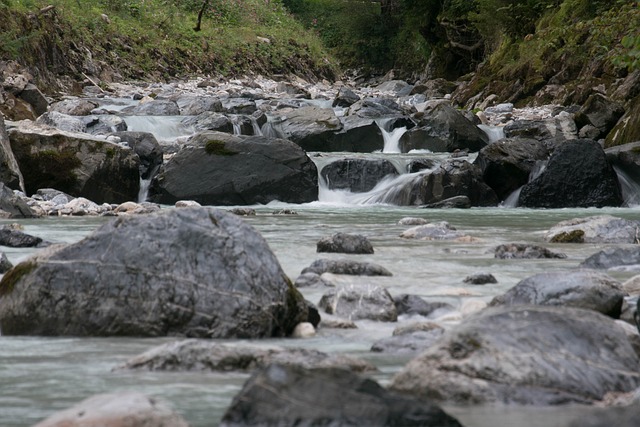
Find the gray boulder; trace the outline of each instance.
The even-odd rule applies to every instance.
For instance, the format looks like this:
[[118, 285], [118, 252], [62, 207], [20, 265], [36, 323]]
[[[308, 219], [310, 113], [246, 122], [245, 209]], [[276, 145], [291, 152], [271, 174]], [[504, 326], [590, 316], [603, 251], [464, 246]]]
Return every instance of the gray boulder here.
[[315, 165], [300, 147], [289, 141], [258, 136], [242, 137], [216, 132], [203, 132], [196, 135], [167, 162], [153, 180], [149, 194], [149, 201], [165, 204], [173, 204], [179, 200], [194, 200], [203, 205], [239, 205], [266, 204], [275, 200], [291, 203], [304, 203], [318, 200], [317, 170]]
[[7, 133], [4, 119], [1, 113], [0, 116], [0, 183], [1, 183], [14, 190], [25, 191], [23, 177], [11, 148], [9, 137]]
[[400, 139], [401, 152], [407, 152], [414, 149], [426, 149], [436, 152], [453, 152], [457, 150], [467, 150], [473, 152], [479, 151], [488, 144], [488, 136], [456, 109], [446, 103], [440, 103], [423, 116], [416, 127], [406, 132]]
[[13, 265], [8, 258], [4, 252], [0, 252], [0, 274], [4, 274], [10, 270], [13, 266]]
[[337, 367], [356, 372], [377, 371], [376, 367], [369, 362], [340, 354], [329, 354], [311, 349], [272, 347], [266, 348], [244, 345], [228, 345], [206, 340], [183, 340], [158, 346], [130, 359], [116, 369], [162, 371], [250, 371], [265, 367], [273, 363], [285, 365], [296, 365], [307, 369]]
[[497, 246], [494, 250], [495, 258], [500, 259], [563, 259], [567, 257], [565, 254], [554, 252], [546, 248], [540, 246], [527, 244], [512, 243], [510, 244], [504, 244]]
[[55, 111], [66, 115], [75, 116], [86, 116], [90, 114], [94, 109], [98, 107], [98, 103], [86, 99], [76, 98], [69, 99], [65, 99], [61, 101], [54, 103], [49, 106], [49, 111]]
[[468, 284], [477, 285], [494, 284], [498, 282], [494, 275], [487, 273], [479, 273], [471, 275], [464, 278], [463, 282]]
[[379, 159], [372, 160], [368, 159], [352, 159], [347, 158], [335, 161], [323, 167], [320, 173], [330, 189], [348, 190], [352, 192], [367, 192], [371, 190], [381, 181], [386, 177], [391, 176], [397, 176], [398, 172], [393, 163], [389, 160]]
[[33, 109], [36, 115], [40, 115], [44, 114], [48, 110], [49, 102], [42, 92], [40, 91], [38, 87], [29, 82], [19, 94], [19, 98], [29, 104]]
[[453, 240], [458, 239], [464, 236], [464, 234], [458, 231], [446, 221], [442, 221], [437, 223], [432, 223], [416, 226], [406, 230], [400, 234], [400, 238], [423, 240]]
[[130, 146], [139, 157], [140, 161], [140, 179], [150, 179], [152, 174], [157, 171], [158, 167], [163, 163], [163, 153], [162, 148], [152, 133], [144, 132], [117, 132], [112, 133]]
[[592, 207], [621, 206], [623, 202], [620, 185], [616, 174], [609, 162], [601, 146], [594, 140], [579, 140], [569, 141], [558, 146], [552, 154], [544, 171], [535, 179], [523, 187], [518, 202], [519, 206], [539, 208]]
[[31, 195], [41, 188], [55, 188], [76, 197], [84, 197], [97, 203], [120, 203], [137, 199], [140, 184], [139, 165], [139, 158], [131, 149], [86, 135], [75, 134], [34, 126], [22, 125], [10, 130], [11, 147], [23, 175], [26, 192]]
[[609, 215], [599, 215], [590, 217], [580, 218], [576, 218], [560, 222], [549, 229], [545, 235], [545, 239], [550, 242], [557, 243], [628, 243], [636, 244], [639, 243], [640, 221], [620, 218]]
[[438, 313], [448, 312], [453, 310], [454, 308], [451, 304], [440, 302], [429, 302], [425, 300], [417, 295], [407, 294], [400, 294], [394, 298], [394, 301], [398, 315], [418, 315], [426, 317], [432, 316]]
[[640, 205], [640, 196], [637, 192], [635, 183], [640, 182], [640, 141], [607, 148], [605, 151], [607, 159], [615, 169], [618, 174], [619, 180], [621, 184], [625, 205]]
[[333, 288], [323, 294], [318, 304], [318, 308], [328, 314], [353, 320], [360, 320], [364, 319], [378, 321], [389, 322], [393, 322], [397, 321], [397, 310], [393, 299], [386, 288], [373, 285], [352, 285]]
[[532, 306], [503, 306], [489, 308], [467, 318], [460, 324], [448, 330], [436, 344], [414, 359], [393, 379], [390, 388], [397, 391], [456, 404], [516, 403], [531, 405], [567, 404], [572, 402], [591, 403], [601, 400], [608, 392], [628, 392], [640, 386], [640, 361], [623, 329], [612, 319], [594, 311], [568, 307]]
[[322, 238], [317, 244], [317, 252], [334, 253], [361, 254], [374, 254], [374, 249], [367, 237], [361, 235], [342, 233], [337, 233], [331, 236]]
[[1, 182], [0, 183], [0, 218], [32, 218], [37, 216], [36, 212], [20, 197], [17, 195], [10, 189]]
[[180, 114], [186, 116], [195, 116], [207, 112], [220, 112], [223, 108], [221, 101], [216, 97], [181, 94], [174, 99], [180, 111]]
[[314, 273], [321, 275], [327, 273], [349, 275], [372, 276], [392, 276], [391, 272], [382, 266], [372, 263], [347, 260], [338, 260], [320, 259], [313, 262], [310, 266], [303, 269], [301, 274]]
[[580, 264], [580, 267], [595, 269], [609, 269], [617, 267], [636, 267], [636, 269], [640, 268], [640, 246], [633, 246], [631, 247], [626, 247], [608, 248], [598, 252], [590, 256]]
[[128, 126], [124, 119], [118, 116], [114, 115], [100, 114], [102, 115], [97, 115], [85, 116], [81, 118], [86, 127], [86, 132], [93, 135], [109, 135], [115, 132], [122, 132], [127, 130]]
[[257, 107], [255, 101], [247, 98], [242, 98], [233, 97], [229, 98], [224, 98], [220, 100], [222, 104], [222, 112], [233, 114], [252, 114], [257, 111]]
[[566, 141], [578, 138], [578, 131], [574, 120], [568, 115], [560, 115], [543, 120], [516, 120], [508, 124], [504, 128], [504, 133], [506, 138], [519, 138], [534, 139], [544, 142], [550, 147]]
[[87, 130], [86, 124], [81, 119], [54, 111], [50, 112], [47, 112], [37, 118], [36, 123], [37, 124], [53, 127], [61, 131], [76, 133], [85, 133]]
[[42, 243], [42, 239], [38, 237], [27, 234], [19, 230], [16, 230], [10, 227], [4, 226], [0, 228], [0, 246], [12, 247], [16, 248], [23, 247], [36, 247]]
[[472, 207], [472, 203], [468, 196], [464, 195], [456, 196], [433, 203], [431, 203], [421, 206], [421, 208], [428, 209], [468, 209]]
[[341, 87], [338, 92], [333, 102], [332, 107], [348, 107], [359, 101], [360, 97], [356, 93], [350, 89], [346, 87]]
[[373, 119], [402, 116], [404, 113], [396, 102], [387, 98], [373, 98], [369, 97], [360, 100], [351, 105], [349, 109], [348, 115], [356, 115], [359, 117]]
[[545, 160], [549, 157], [549, 151], [543, 143], [535, 139], [511, 138], [500, 140], [481, 149], [474, 163], [481, 169], [483, 179], [496, 193], [500, 200], [505, 200], [511, 193], [527, 183], [530, 175], [537, 162]]
[[537, 305], [568, 306], [596, 311], [614, 318], [619, 319], [625, 294], [619, 282], [606, 274], [592, 271], [573, 271], [571, 272], [561, 272], [541, 273], [527, 278], [521, 281], [504, 294], [496, 297], [490, 302], [490, 306], [505, 305]]
[[373, 119], [369, 118], [365, 118], [355, 115], [340, 117], [341, 129], [327, 136], [326, 140], [319, 140], [312, 144], [305, 144], [307, 151], [340, 152], [359, 152], [370, 153], [378, 150], [382, 150], [384, 146], [384, 140], [381, 129]]
[[371, 352], [394, 354], [418, 353], [432, 346], [444, 333], [444, 329], [436, 324], [430, 323], [419, 323], [410, 328], [398, 328], [393, 332], [393, 336], [379, 340], [373, 343], [371, 348]]
[[594, 139], [604, 138], [617, 123], [620, 118], [624, 115], [625, 111], [624, 107], [620, 104], [607, 98], [601, 94], [597, 93], [590, 96], [575, 115], [574, 120], [579, 130], [586, 126], [590, 126], [597, 130], [597, 134], [595, 134]]
[[417, 400], [387, 390], [371, 379], [361, 377], [349, 371], [335, 368], [307, 370], [294, 366], [271, 365], [254, 373], [233, 401], [223, 417], [220, 427], [262, 426], [266, 427], [287, 426], [366, 426], [374, 427], [387, 426], [420, 426], [461, 427], [458, 422], [428, 400]]
[[331, 137], [333, 133], [338, 131], [343, 127], [340, 121], [336, 116], [332, 109], [325, 109], [313, 106], [306, 106], [281, 113], [281, 121], [277, 124], [276, 129], [279, 135], [296, 143], [306, 151], [324, 151], [323, 147]]
[[137, 392], [119, 392], [111, 394], [102, 394], [93, 396], [68, 409], [58, 412], [38, 423], [33, 427], [87, 427], [91, 426], [110, 427], [138, 426], [151, 427], [188, 427], [188, 423], [162, 399], [152, 398]]
[[297, 324], [307, 320], [307, 307], [303, 297], [295, 290], [261, 235], [235, 215], [211, 208], [185, 208], [160, 211], [150, 215], [122, 216], [106, 224], [78, 243], [53, 248], [17, 265], [0, 280], [0, 321], [4, 335], [143, 336], [180, 335], [194, 337], [229, 338], [256, 338], [288, 335]]
[[204, 131], [208, 130], [229, 133], [233, 133], [233, 124], [230, 118], [224, 114], [217, 112], [205, 112], [193, 117], [183, 119], [182, 124], [192, 127], [197, 131]]

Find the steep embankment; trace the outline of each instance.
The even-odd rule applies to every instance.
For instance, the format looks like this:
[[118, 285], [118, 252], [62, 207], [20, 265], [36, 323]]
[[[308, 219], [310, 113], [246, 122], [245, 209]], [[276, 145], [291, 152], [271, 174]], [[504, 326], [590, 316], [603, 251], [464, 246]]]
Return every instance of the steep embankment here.
[[279, 2], [266, 2], [258, 0], [216, 2], [205, 9], [199, 31], [195, 30], [202, 2], [182, 0], [171, 2], [154, 2], [113, 0], [87, 3], [71, 0], [17, 2], [10, 0], [0, 0], [0, 60], [14, 60], [29, 69], [39, 87], [49, 90], [73, 87], [73, 82], [84, 80], [88, 77], [97, 82], [108, 82], [126, 79], [163, 79], [192, 74], [229, 76], [246, 73], [281, 74], [295, 74], [308, 78], [333, 77], [336, 69], [319, 41], [300, 26], [286, 11]]

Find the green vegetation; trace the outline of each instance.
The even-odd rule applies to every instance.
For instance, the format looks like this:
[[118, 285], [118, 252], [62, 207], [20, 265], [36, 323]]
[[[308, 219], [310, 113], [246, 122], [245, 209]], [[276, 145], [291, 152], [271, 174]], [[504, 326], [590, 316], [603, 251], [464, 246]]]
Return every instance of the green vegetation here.
[[568, 232], [563, 232], [556, 235], [549, 241], [552, 243], [584, 243], [584, 231], [579, 229]]
[[210, 155], [231, 156], [239, 153], [228, 149], [224, 146], [226, 145], [224, 141], [218, 140], [210, 140], [205, 143], [205, 152]]
[[11, 293], [14, 290], [15, 286], [22, 277], [28, 274], [35, 269], [36, 263], [32, 261], [26, 261], [21, 263], [20, 263], [7, 272], [2, 278], [0, 282], [0, 297], [4, 296]]

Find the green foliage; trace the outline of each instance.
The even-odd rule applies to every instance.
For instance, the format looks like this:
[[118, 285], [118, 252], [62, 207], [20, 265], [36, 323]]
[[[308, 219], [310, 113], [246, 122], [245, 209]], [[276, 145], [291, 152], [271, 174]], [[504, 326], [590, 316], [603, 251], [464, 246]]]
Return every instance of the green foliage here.
[[621, 51], [614, 59], [615, 64], [621, 67], [626, 67], [631, 71], [638, 69], [640, 69], [640, 33], [635, 35], [631, 34], [625, 35], [621, 40]]

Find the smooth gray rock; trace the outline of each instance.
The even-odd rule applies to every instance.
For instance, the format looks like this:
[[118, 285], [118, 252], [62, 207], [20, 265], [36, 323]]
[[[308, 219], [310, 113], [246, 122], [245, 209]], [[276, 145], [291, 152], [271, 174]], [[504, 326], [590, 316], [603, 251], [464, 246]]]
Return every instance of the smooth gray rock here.
[[163, 164], [163, 153], [162, 148], [152, 133], [144, 132], [132, 132], [115, 132], [114, 135], [120, 138], [128, 144], [140, 158], [140, 179], [150, 179], [152, 174]]
[[504, 306], [489, 308], [467, 318], [460, 324], [448, 330], [436, 344], [411, 361], [391, 382], [390, 389], [420, 397], [427, 397], [452, 404], [517, 403], [531, 405], [547, 405], [573, 403], [592, 403], [601, 399], [609, 392], [627, 392], [640, 387], [640, 360], [629, 341], [624, 330], [612, 319], [594, 311], [568, 307], [532, 306]]
[[15, 247], [13, 248], [24, 247], [35, 247], [42, 243], [42, 239], [38, 237], [27, 234], [19, 230], [16, 230], [9, 227], [4, 226], [0, 228], [0, 246]]
[[628, 243], [635, 244], [640, 243], [640, 221], [625, 219], [608, 215], [595, 216], [580, 218], [576, 218], [560, 222], [549, 229], [545, 235], [545, 239], [550, 242], [561, 243]]
[[340, 286], [332, 289], [324, 293], [317, 306], [326, 313], [351, 320], [360, 320], [364, 319], [378, 321], [389, 322], [393, 322], [397, 321], [397, 310], [393, 299], [386, 288], [373, 285], [352, 285], [348, 286]]
[[585, 270], [577, 271], [540, 273], [522, 280], [504, 294], [496, 297], [490, 302], [490, 306], [507, 305], [544, 305], [581, 308], [596, 311], [614, 318], [619, 318], [626, 293], [622, 289], [620, 282], [603, 273]]
[[374, 254], [374, 249], [368, 238], [362, 235], [343, 233], [339, 232], [334, 234], [334, 235], [322, 238], [317, 244], [317, 253], [335, 253], [358, 254]]
[[317, 200], [318, 195], [317, 172], [316, 166], [299, 146], [289, 141], [259, 136], [240, 137], [218, 132], [207, 131], [197, 134], [168, 161], [164, 165], [153, 180], [149, 193], [149, 200], [160, 204], [173, 204], [179, 200], [194, 200], [203, 205], [241, 205], [266, 204], [275, 200], [291, 203], [304, 203]]
[[504, 244], [497, 246], [494, 250], [494, 256], [498, 259], [563, 259], [567, 257], [564, 253], [557, 253], [543, 247], [529, 244], [512, 243], [510, 244]]
[[412, 330], [405, 330], [400, 333], [394, 332], [392, 337], [384, 338], [373, 343], [371, 350], [372, 352], [392, 354], [397, 354], [418, 353], [432, 346], [444, 333], [444, 329], [434, 324], [430, 324], [425, 327]]
[[65, 114], [54, 111], [50, 112], [47, 112], [37, 118], [36, 123], [37, 124], [53, 127], [61, 131], [76, 133], [85, 133], [87, 129], [85, 123], [78, 118]]
[[160, 99], [154, 99], [139, 104], [131, 109], [131, 111], [123, 110], [122, 112], [127, 114], [149, 116], [175, 116], [180, 115], [180, 110], [176, 102], [170, 100]]
[[301, 274], [310, 273], [315, 273], [321, 275], [324, 273], [351, 275], [370, 276], [392, 276], [391, 272], [385, 268], [377, 264], [366, 262], [361, 262], [349, 260], [338, 260], [320, 259], [313, 262], [310, 266], [303, 269]]
[[274, 347], [264, 348], [246, 345], [229, 345], [207, 340], [183, 340], [158, 346], [130, 359], [116, 369], [135, 370], [166, 371], [250, 371], [261, 368], [273, 363], [285, 365], [296, 365], [307, 369], [318, 368], [339, 367], [355, 372], [368, 372], [377, 371], [376, 367], [370, 362], [340, 354], [329, 354], [311, 349]]
[[307, 272], [298, 276], [293, 284], [298, 288], [305, 287], [315, 287], [319, 286], [322, 287], [327, 286], [332, 287], [336, 285], [321, 275], [316, 273], [311, 272]]
[[626, 247], [608, 248], [598, 252], [590, 256], [581, 263], [579, 267], [597, 269], [609, 269], [617, 267], [630, 266], [636, 266], [640, 267], [640, 246], [633, 246], [631, 247]]
[[104, 225], [84, 239], [74, 244], [51, 248], [19, 264], [2, 278], [0, 285], [0, 321], [4, 335], [99, 336], [154, 336], [177, 335], [192, 337], [231, 338], [256, 338], [288, 335], [298, 323], [307, 321], [308, 309], [303, 297], [296, 291], [261, 235], [239, 218], [221, 210], [201, 207], [165, 210], [150, 215], [122, 216]]
[[398, 175], [398, 171], [392, 162], [382, 159], [375, 160], [365, 159], [351, 159], [347, 158], [335, 161], [323, 167], [320, 173], [330, 189], [348, 190], [352, 192], [367, 192], [371, 190], [381, 181], [386, 177]]
[[221, 101], [217, 97], [181, 94], [174, 99], [180, 111], [180, 114], [186, 116], [195, 116], [207, 112], [220, 112], [223, 108]]
[[187, 126], [193, 127], [197, 131], [204, 131], [208, 130], [229, 133], [233, 133], [233, 123], [229, 117], [219, 112], [207, 112], [209, 111], [198, 114], [197, 116], [183, 119], [182, 123]]
[[455, 308], [450, 304], [442, 302], [429, 302], [425, 300], [417, 295], [405, 294], [401, 294], [393, 298], [398, 314], [399, 315], [418, 315], [427, 317], [432, 315], [437, 312], [442, 312], [451, 311]]
[[151, 427], [188, 427], [188, 423], [177, 413], [172, 410], [167, 402], [161, 399], [149, 397], [139, 392], [120, 392], [111, 394], [102, 394], [93, 396], [68, 409], [59, 412], [38, 423], [33, 427], [87, 427], [91, 426], [110, 427], [138, 426]]
[[365, 118], [355, 115], [339, 117], [341, 125], [341, 129], [328, 135], [326, 139], [319, 140], [312, 144], [305, 144], [306, 151], [340, 152], [365, 153], [370, 153], [384, 148], [384, 140], [381, 129], [373, 119], [369, 118]]
[[527, 184], [522, 188], [518, 202], [518, 206], [538, 208], [597, 207], [612, 206], [617, 207], [623, 204], [621, 189], [617, 176], [611, 164], [607, 161], [606, 156], [601, 146], [593, 140], [582, 139], [566, 142], [558, 146], [552, 154], [544, 171], [535, 179]]
[[348, 107], [360, 100], [360, 98], [355, 92], [350, 89], [346, 87], [341, 87], [338, 92], [333, 102], [332, 107]]
[[281, 113], [281, 120], [277, 125], [277, 132], [283, 137], [296, 143], [306, 151], [323, 151], [322, 146], [327, 143], [333, 133], [341, 130], [342, 126], [341, 122], [335, 115], [332, 109], [325, 109], [313, 106], [305, 106]]
[[49, 111], [56, 111], [56, 112], [72, 116], [86, 116], [90, 114], [94, 109], [98, 107], [98, 103], [86, 99], [78, 98], [72, 99], [67, 99], [54, 103], [49, 106]]
[[406, 230], [400, 234], [400, 238], [423, 240], [454, 240], [462, 237], [465, 235], [445, 221], [434, 223], [430, 223], [416, 226]]
[[387, 390], [372, 380], [364, 378], [344, 369], [320, 369], [308, 370], [293, 366], [271, 365], [258, 371], [248, 380], [223, 417], [220, 427], [261, 426], [265, 427], [288, 426], [367, 426], [371, 427], [388, 426], [401, 426], [406, 427], [417, 426], [462, 427], [457, 421], [428, 400], [416, 400]]

